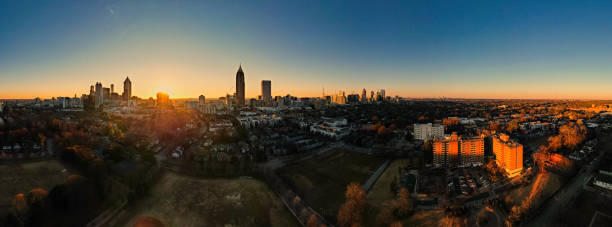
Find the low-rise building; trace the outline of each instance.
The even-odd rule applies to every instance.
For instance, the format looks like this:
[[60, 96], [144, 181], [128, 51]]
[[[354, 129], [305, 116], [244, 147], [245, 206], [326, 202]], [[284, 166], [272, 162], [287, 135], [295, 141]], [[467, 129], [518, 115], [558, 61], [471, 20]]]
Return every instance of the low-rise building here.
[[601, 170], [600, 170], [599, 174], [596, 175], [594, 179], [593, 184], [600, 187], [608, 190], [612, 190], [612, 173], [607, 171]]
[[316, 123], [310, 126], [310, 131], [314, 133], [319, 134], [333, 138], [340, 139], [350, 133], [350, 129], [347, 126], [347, 120], [343, 118], [341, 119], [329, 119], [329, 118], [324, 120], [324, 121], [320, 123]]

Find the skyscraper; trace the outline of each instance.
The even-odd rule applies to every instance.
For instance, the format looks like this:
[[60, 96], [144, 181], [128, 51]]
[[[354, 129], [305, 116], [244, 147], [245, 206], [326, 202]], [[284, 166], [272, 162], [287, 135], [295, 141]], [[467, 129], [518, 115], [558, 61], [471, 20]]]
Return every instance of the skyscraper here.
[[367, 93], [365, 87], [362, 91], [361, 102], [365, 103], [366, 101], [367, 103]]
[[97, 82], [95, 86], [95, 107], [98, 108], [103, 104], [104, 100], [103, 87], [101, 83], [99, 82]]
[[245, 90], [244, 73], [240, 65], [238, 70], [236, 74], [236, 95], [235, 97], [237, 106], [240, 107], [244, 106], [245, 102]]
[[162, 92], [158, 92], [157, 95], [157, 107], [159, 108], [163, 107], [167, 107], [171, 105], [170, 101], [169, 96], [168, 94]]
[[205, 97], [204, 95], [200, 95], [199, 98], [199, 105], [201, 106], [205, 105]]
[[124, 82], [124, 87], [123, 98], [126, 102], [127, 101], [131, 98], [132, 94], [132, 85], [130, 80], [127, 76]]
[[113, 92], [114, 94], [114, 84], [111, 84], [110, 90], [111, 96]]
[[261, 85], [261, 93], [263, 101], [265, 106], [270, 106], [272, 105], [271, 88], [271, 81], [269, 80], [262, 80]]

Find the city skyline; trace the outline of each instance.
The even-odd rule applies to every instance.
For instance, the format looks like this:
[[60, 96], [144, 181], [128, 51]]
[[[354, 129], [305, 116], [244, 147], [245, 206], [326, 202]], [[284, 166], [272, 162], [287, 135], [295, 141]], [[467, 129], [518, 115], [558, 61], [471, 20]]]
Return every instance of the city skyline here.
[[542, 2], [504, 3], [463, 2], [459, 3], [419, 2], [368, 3], [349, 5], [341, 2], [322, 4], [302, 2], [288, 3], [270, 2], [184, 2], [144, 1], [101, 3], [55, 1], [42, 3], [12, 2], [3, 7], [1, 31], [6, 34], [0, 38], [0, 95], [1, 99], [70, 96], [87, 93], [86, 85], [99, 81], [105, 84], [120, 84], [119, 78], [130, 77], [135, 83], [133, 94], [143, 98], [154, 97], [157, 92], [164, 92], [175, 98], [196, 98], [205, 90], [208, 97], [219, 97], [236, 92], [234, 78], [236, 66], [241, 62], [247, 74], [245, 81], [245, 97], [258, 97], [261, 79], [274, 81], [273, 95], [291, 95], [301, 97], [316, 97], [321, 95], [323, 87], [328, 95], [342, 90], [348, 93], [359, 93], [363, 87], [370, 90], [386, 89], [388, 95], [419, 98], [516, 98], [539, 99], [611, 99], [612, 70], [608, 63], [612, 58], [612, 32], [603, 29], [612, 19], [610, 2], [588, 2], [577, 4], [561, 1], [550, 4]]

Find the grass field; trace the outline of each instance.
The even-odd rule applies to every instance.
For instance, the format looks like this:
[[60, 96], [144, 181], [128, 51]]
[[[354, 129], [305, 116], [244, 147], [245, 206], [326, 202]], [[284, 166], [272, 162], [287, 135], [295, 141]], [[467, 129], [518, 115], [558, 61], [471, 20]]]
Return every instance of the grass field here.
[[547, 198], [560, 188], [562, 184], [562, 177], [556, 174], [548, 172], [546, 173], [542, 173], [535, 176], [533, 182], [529, 185], [518, 188], [510, 192], [509, 196], [513, 203], [513, 204], [518, 205], [522, 202], [528, 200], [533, 200], [535, 206], [539, 207], [545, 198]]
[[391, 191], [391, 182], [397, 177], [399, 177], [399, 169], [409, 165], [409, 160], [405, 159], [400, 159], [396, 160], [393, 160], [386, 170], [383, 173], [376, 183], [375, 183], [367, 194], [368, 207], [371, 211], [366, 213], [366, 221], [373, 225], [376, 221], [376, 217], [378, 214], [381, 207], [386, 203], [394, 199], [394, 195]]
[[297, 193], [301, 195], [303, 200], [309, 204], [330, 221], [334, 221], [340, 206], [345, 200], [344, 195], [347, 185], [351, 182], [356, 182], [363, 184], [370, 176], [384, 161], [382, 158], [375, 157], [353, 152], [338, 149], [329, 152], [321, 156], [317, 156], [299, 163], [281, 168], [278, 172], [279, 175], [294, 185]]
[[247, 226], [269, 226], [290, 227], [299, 225], [277, 196], [269, 189], [265, 183], [256, 180], [246, 179], [202, 179], [179, 175], [174, 173], [165, 173], [159, 181], [153, 188], [150, 195], [145, 199], [131, 212], [133, 217], [125, 226], [132, 226], [132, 222], [138, 217], [142, 215], [152, 216], [160, 220], [167, 226]]
[[48, 160], [46, 161], [42, 161], [29, 163], [10, 165], [0, 165], [0, 212], [3, 214], [9, 210], [13, 197], [18, 193], [26, 193], [35, 188], [42, 188], [49, 191], [56, 185], [64, 182], [70, 174], [61, 163], [55, 160]]

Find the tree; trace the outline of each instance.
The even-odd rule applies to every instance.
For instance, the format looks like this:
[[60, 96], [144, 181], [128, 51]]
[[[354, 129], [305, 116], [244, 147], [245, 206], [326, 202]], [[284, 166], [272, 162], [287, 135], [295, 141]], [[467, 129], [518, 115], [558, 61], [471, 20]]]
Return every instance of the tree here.
[[12, 202], [12, 204], [11, 211], [13, 215], [21, 220], [23, 220], [24, 217], [28, 211], [28, 203], [26, 198], [24, 194], [23, 193], [20, 193], [16, 194]]
[[306, 226], [309, 227], [318, 227], [318, 219], [316, 215], [314, 214], [312, 214], [308, 219]]
[[393, 227], [402, 227], [403, 225], [401, 221], [397, 221], [392, 223], [388, 226]]
[[393, 211], [392, 207], [388, 204], [383, 204], [376, 218], [377, 222], [381, 224], [391, 224], [395, 221], [395, 217], [393, 215]]
[[363, 215], [365, 211], [366, 202], [365, 197], [365, 192], [358, 183], [352, 181], [347, 187], [345, 195], [346, 201], [341, 207], [338, 213], [338, 225], [343, 227], [350, 226], [360, 226], [363, 221]]
[[512, 121], [508, 123], [506, 127], [506, 131], [509, 133], [512, 133], [516, 131], [516, 129], [517, 131], [519, 127], [518, 125], [518, 121], [516, 120], [512, 120]]
[[402, 188], [399, 193], [399, 197], [395, 200], [394, 204], [395, 208], [395, 213], [398, 218], [402, 218], [406, 217], [411, 214], [412, 214], [413, 210], [413, 203], [409, 192], [406, 188]]

